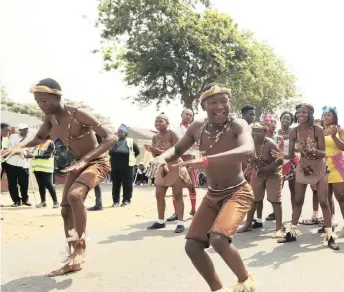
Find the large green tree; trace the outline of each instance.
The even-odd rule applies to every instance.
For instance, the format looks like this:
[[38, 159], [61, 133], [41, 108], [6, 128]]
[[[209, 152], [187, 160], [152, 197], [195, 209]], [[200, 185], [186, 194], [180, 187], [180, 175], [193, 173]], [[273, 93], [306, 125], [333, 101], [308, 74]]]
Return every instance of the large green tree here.
[[146, 0], [102, 0], [99, 5], [99, 11], [97, 24], [102, 30], [102, 52], [105, 64], [105, 70], [119, 69], [123, 72], [127, 85], [137, 87], [139, 91], [138, 95], [131, 98], [133, 102], [142, 106], [148, 105], [154, 102], [159, 106], [163, 102], [170, 102], [179, 98], [184, 106], [197, 110], [198, 98], [204, 85], [210, 82], [216, 81], [228, 85], [232, 90], [234, 111], [238, 111], [244, 103], [249, 102], [258, 105], [258, 113], [273, 112], [276, 107], [281, 106], [288, 100], [296, 95], [295, 90], [295, 79], [288, 71], [284, 64], [267, 45], [257, 42], [251, 33], [239, 31], [237, 26], [228, 15], [218, 12], [207, 7], [201, 13], [198, 5], [202, 3], [207, 6], [207, 1], [191, 1], [169, 0], [158, 1]]

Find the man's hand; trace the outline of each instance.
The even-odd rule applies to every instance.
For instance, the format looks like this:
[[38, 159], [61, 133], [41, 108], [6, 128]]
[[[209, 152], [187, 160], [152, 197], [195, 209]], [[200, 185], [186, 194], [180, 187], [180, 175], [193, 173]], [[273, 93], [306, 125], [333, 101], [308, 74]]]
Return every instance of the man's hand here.
[[266, 166], [262, 167], [258, 169], [257, 176], [262, 177], [268, 177], [275, 173], [275, 172], [277, 168], [276, 164], [274, 163], [273, 163]]
[[5, 161], [9, 159], [11, 157], [15, 155], [20, 155], [23, 159], [25, 155], [25, 149], [21, 147], [15, 146], [17, 147], [10, 148], [5, 150], [1, 150], [0, 152], [0, 156], [1, 158], [5, 158]]
[[84, 168], [87, 164], [87, 162], [85, 162], [82, 158], [81, 160], [75, 163], [63, 170], [61, 171], [65, 173], [70, 172], [78, 172]]
[[146, 174], [148, 178], [153, 178], [156, 176], [157, 172], [161, 170], [161, 168], [163, 172], [164, 170], [165, 176], [169, 171], [169, 170], [167, 166], [167, 163], [163, 157], [159, 156], [153, 161], [149, 169]]
[[177, 164], [172, 165], [172, 167], [183, 167], [198, 168], [204, 168], [204, 162], [202, 158], [197, 158], [199, 159], [188, 160], [190, 161], [184, 161]]
[[277, 159], [285, 159], [285, 155], [283, 151], [282, 150], [276, 151], [277, 150], [272, 150], [271, 153], [272, 157], [276, 158]]

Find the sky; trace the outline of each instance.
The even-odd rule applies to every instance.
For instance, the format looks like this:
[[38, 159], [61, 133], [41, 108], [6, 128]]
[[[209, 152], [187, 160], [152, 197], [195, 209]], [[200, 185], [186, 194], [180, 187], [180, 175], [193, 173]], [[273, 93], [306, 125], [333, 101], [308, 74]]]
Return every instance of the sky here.
[[[153, 128], [157, 112], [154, 105], [141, 110], [124, 98], [135, 93], [137, 89], [127, 88], [120, 72], [104, 72], [102, 56], [90, 52], [100, 47], [100, 33], [93, 25], [91, 21], [81, 17], [85, 15], [94, 20], [97, 12], [97, 0], [91, 0], [8, 0], [0, 1], [0, 86], [5, 86], [10, 98], [18, 102], [34, 102], [29, 89], [34, 82], [47, 77], [54, 78], [60, 83], [65, 97], [75, 100], [82, 100], [94, 108], [97, 112], [110, 117], [115, 127], [122, 123], [137, 127]], [[344, 110], [341, 100], [343, 78], [341, 72], [344, 67], [344, 46], [341, 41], [344, 19], [341, 14], [340, 1], [317, 1], [235, 0], [212, 0], [215, 8], [230, 15], [241, 29], [247, 29], [255, 33], [257, 38], [268, 42], [279, 56], [284, 59], [290, 71], [296, 75], [298, 91], [302, 94], [304, 100], [312, 103], [316, 109], [316, 116], [320, 116], [322, 105], [336, 105], [340, 112]], [[171, 105], [162, 106], [160, 111], [167, 113], [173, 126], [180, 122], [181, 104], [177, 102]], [[205, 115], [201, 113], [196, 118]], [[109, 106], [110, 100], [113, 105]]]

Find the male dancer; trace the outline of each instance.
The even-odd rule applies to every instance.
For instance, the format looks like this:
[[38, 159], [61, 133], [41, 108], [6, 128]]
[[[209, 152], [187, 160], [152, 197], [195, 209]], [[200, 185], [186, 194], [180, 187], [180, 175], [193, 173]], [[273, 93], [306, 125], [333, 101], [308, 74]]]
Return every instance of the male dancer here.
[[214, 249], [222, 258], [239, 279], [234, 291], [256, 292], [254, 277], [248, 273], [237, 250], [231, 243], [236, 230], [252, 206], [253, 200], [253, 193], [251, 188], [244, 178], [242, 170], [242, 161], [252, 154], [254, 149], [254, 144], [251, 134], [251, 129], [243, 119], [235, 119], [229, 116], [230, 109], [229, 102], [230, 91], [216, 84], [209, 84], [204, 89], [199, 101], [209, 117], [203, 121], [195, 121], [188, 129], [185, 135], [177, 144], [155, 159], [152, 169], [148, 175], [153, 176], [158, 171], [168, 172], [167, 162], [174, 161], [185, 153], [196, 141], [202, 154], [202, 158], [183, 162], [178, 166], [199, 167], [204, 167], [207, 175], [208, 183], [208, 192], [198, 209], [188, 232], [185, 249], [193, 264], [208, 284], [212, 291], [225, 291], [219, 278], [215, 271], [213, 264], [205, 249], [212, 245]]
[[242, 117], [250, 126], [254, 121], [256, 116], [255, 112], [255, 108], [254, 106], [250, 104], [246, 104], [241, 110]]
[[283, 160], [272, 157], [271, 152], [272, 150], [279, 151], [279, 149], [272, 139], [267, 137], [268, 127], [261, 123], [254, 123], [252, 126], [252, 137], [253, 135], [255, 149], [254, 156], [251, 161], [254, 171], [251, 180], [251, 185], [254, 192], [255, 202], [252, 208], [248, 214], [245, 226], [238, 230], [238, 232], [243, 232], [252, 231], [252, 224], [254, 213], [259, 202], [263, 201], [266, 190], [268, 199], [272, 204], [276, 220], [276, 232], [273, 238], [281, 238], [285, 235], [282, 230], [282, 208], [281, 204], [282, 200], [282, 168]]
[[[72, 244], [74, 251], [70, 254], [67, 264], [60, 269], [50, 273], [49, 276], [58, 276], [69, 272], [81, 270], [84, 262], [84, 255], [86, 246], [85, 239], [87, 213], [84, 204], [84, 200], [88, 192], [101, 182], [110, 170], [109, 162], [105, 158], [103, 154], [111, 148], [116, 142], [116, 138], [109, 129], [105, 127], [91, 114], [84, 110], [64, 105], [61, 99], [62, 94], [60, 85], [54, 80], [48, 78], [40, 81], [30, 89], [33, 94], [38, 105], [45, 115], [43, 124], [38, 131], [35, 137], [29, 140], [24, 144], [19, 144], [15, 147], [1, 152], [2, 157], [9, 157], [13, 155], [26, 155], [25, 147], [32, 147], [40, 144], [46, 140], [51, 130], [54, 130], [57, 135], [63, 142], [67, 146], [67, 150], [72, 152], [75, 156], [75, 163], [66, 169], [67, 175], [62, 196], [61, 208], [61, 212], [64, 222], [65, 234], [69, 243], [70, 253]], [[95, 133], [102, 138], [102, 142], [98, 145]]]
[[[199, 184], [198, 183], [197, 169], [188, 168], [188, 172], [192, 182], [192, 185], [188, 188], [191, 205], [190, 215], [194, 216], [196, 212], [196, 191], [195, 187]], [[184, 136], [188, 128], [192, 121], [193, 117], [193, 113], [191, 109], [184, 109], [181, 115], [182, 119], [182, 123], [177, 127], [176, 127], [174, 131], [180, 139]], [[183, 161], [187, 161], [195, 159], [195, 155], [194, 144], [189, 150], [184, 153], [181, 157]], [[175, 212], [172, 216], [167, 219], [167, 221], [173, 221], [178, 220]], [[173, 195], [172, 197], [174, 208], [175, 211], [176, 209], [175, 199]]]

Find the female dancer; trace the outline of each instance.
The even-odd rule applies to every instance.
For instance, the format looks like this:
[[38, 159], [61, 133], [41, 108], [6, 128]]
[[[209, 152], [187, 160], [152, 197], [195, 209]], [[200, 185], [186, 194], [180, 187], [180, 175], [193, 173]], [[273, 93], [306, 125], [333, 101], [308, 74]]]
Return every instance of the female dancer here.
[[[297, 229], [297, 224], [301, 214], [305, 195], [306, 188], [308, 184], [317, 186], [317, 191], [324, 218], [325, 228], [324, 238], [330, 248], [334, 250], [339, 250], [339, 246], [335, 242], [334, 235], [332, 231], [331, 213], [328, 201], [328, 180], [325, 156], [325, 142], [324, 131], [320, 126], [314, 125], [314, 109], [312, 105], [303, 103], [296, 106], [296, 120], [300, 123], [298, 127], [294, 128], [290, 131], [289, 146], [289, 155], [285, 158], [289, 159], [294, 156], [295, 150], [299, 151], [301, 154], [300, 162], [296, 170], [295, 197], [294, 207], [292, 217], [292, 224], [290, 228], [286, 233], [284, 238], [278, 240], [279, 243], [283, 243], [296, 241]], [[277, 157], [284, 157], [283, 151], [278, 152], [273, 151]]]
[[[291, 196], [292, 211], [294, 207], [295, 195], [295, 173], [297, 166], [299, 162], [299, 158], [296, 154], [290, 159], [284, 159], [283, 168], [283, 182], [288, 181], [289, 185], [289, 188]], [[294, 121], [294, 117], [292, 113], [285, 111], [280, 115], [281, 128], [278, 132], [279, 137], [282, 137], [281, 145], [285, 155], [287, 155], [289, 151], [289, 134], [291, 129], [290, 127]]]
[[[172, 187], [174, 197], [176, 206], [176, 215], [178, 219], [175, 233], [180, 233], [185, 230], [183, 218], [184, 212], [184, 205], [182, 195], [182, 191], [184, 187], [186, 188], [192, 184], [186, 167], [172, 167], [170, 165], [168, 173], [158, 172], [155, 179], [158, 216], [158, 220], [149, 227], [147, 229], [151, 230], [165, 228], [166, 224], [164, 219], [166, 206], [165, 197], [168, 187]], [[175, 132], [168, 130], [169, 120], [167, 116], [163, 113], [162, 113], [156, 117], [155, 126], [159, 133], [152, 138], [152, 145], [145, 145], [146, 150], [151, 152], [155, 158], [176, 144], [179, 139]], [[178, 164], [178, 160], [173, 162], [168, 165]]]
[[[343, 155], [344, 147], [344, 129], [338, 125], [338, 117], [336, 107], [325, 106], [323, 109], [323, 122], [325, 135], [326, 155], [326, 159], [327, 163], [330, 173], [328, 176], [328, 185], [329, 183], [328, 197], [331, 209], [332, 221], [334, 221], [334, 211], [333, 194], [334, 194], [339, 204], [343, 218], [344, 216], [344, 153]], [[324, 227], [318, 230], [319, 234], [324, 232]], [[332, 223], [333, 228], [338, 224]]]

